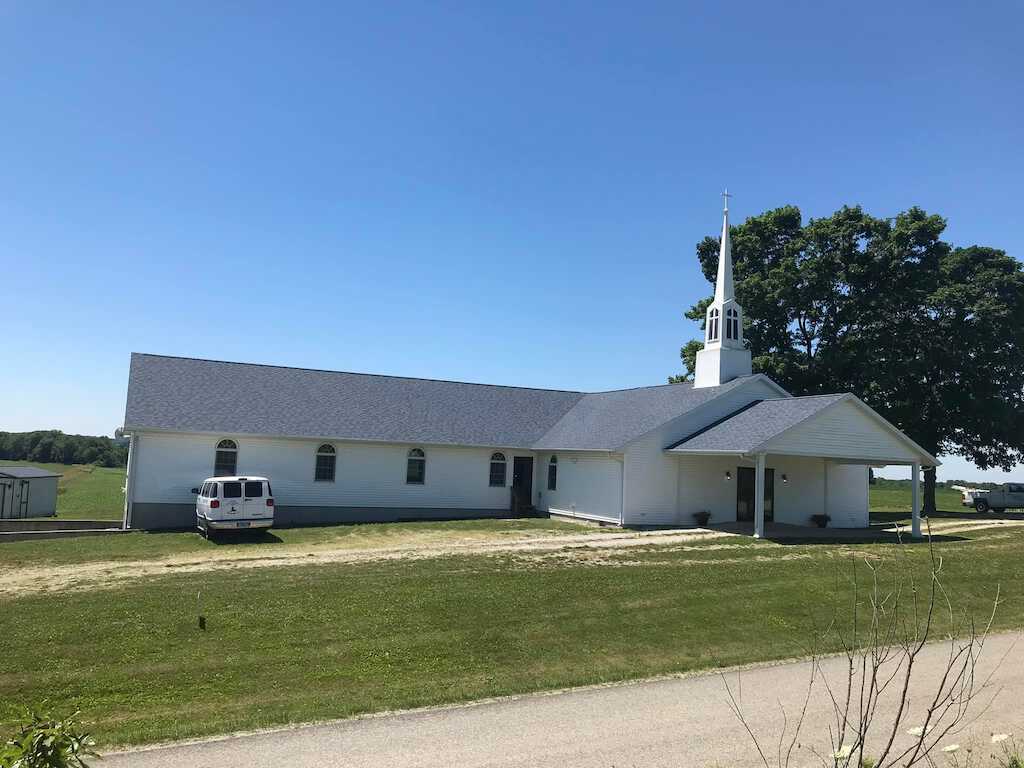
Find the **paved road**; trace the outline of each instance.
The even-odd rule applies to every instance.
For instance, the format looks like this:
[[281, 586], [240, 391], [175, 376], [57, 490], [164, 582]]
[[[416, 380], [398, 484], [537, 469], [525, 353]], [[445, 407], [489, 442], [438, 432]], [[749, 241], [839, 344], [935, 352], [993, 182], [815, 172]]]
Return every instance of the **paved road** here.
[[[106, 768], [136, 768], [319, 767], [447, 768], [469, 766], [496, 768], [607, 768], [754, 765], [758, 762], [750, 741], [729, 708], [721, 676], [710, 674], [518, 697], [464, 706], [385, 715], [110, 755], [101, 764]], [[1020, 731], [1024, 721], [1024, 637], [1014, 634], [989, 637], [978, 671], [989, 672], [1000, 662], [997, 676], [1001, 690], [991, 687], [976, 705], [977, 720], [954, 740], [964, 744], [973, 736], [986, 742], [992, 732]], [[803, 700], [811, 667], [806, 661], [745, 670], [741, 674], [743, 708], [774, 754], [781, 723], [780, 702], [793, 717]], [[912, 695], [915, 708], [900, 730], [909, 730], [941, 673], [949, 646], [935, 645], [921, 655], [921, 678]], [[826, 745], [829, 711], [821, 685], [804, 731], [804, 744]], [[841, 680], [843, 660], [829, 659], [822, 664], [830, 680]], [[798, 752], [792, 765], [817, 765], [807, 747]], [[892, 700], [880, 706], [879, 721], [893, 718]]]

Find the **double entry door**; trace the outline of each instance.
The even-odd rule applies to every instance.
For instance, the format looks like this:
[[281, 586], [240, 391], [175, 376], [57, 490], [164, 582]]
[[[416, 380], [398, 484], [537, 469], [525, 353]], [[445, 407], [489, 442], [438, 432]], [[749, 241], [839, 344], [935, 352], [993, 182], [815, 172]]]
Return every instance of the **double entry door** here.
[[20, 480], [9, 478], [0, 478], [0, 519], [7, 519], [28, 517], [29, 512], [30, 481], [26, 480]]
[[[737, 467], [737, 521], [754, 521], [754, 511], [756, 479], [755, 469], [751, 467]], [[765, 468], [764, 497], [764, 511], [765, 521], [772, 521], [774, 517], [774, 468]]]

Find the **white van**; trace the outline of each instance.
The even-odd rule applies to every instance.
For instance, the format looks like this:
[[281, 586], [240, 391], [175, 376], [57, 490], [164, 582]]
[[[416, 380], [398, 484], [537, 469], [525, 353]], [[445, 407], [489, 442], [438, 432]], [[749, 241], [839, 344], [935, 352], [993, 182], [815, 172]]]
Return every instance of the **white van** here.
[[216, 531], [272, 527], [274, 517], [274, 501], [269, 480], [264, 477], [232, 477], [209, 477], [200, 487], [191, 489], [196, 495], [196, 524], [205, 537]]

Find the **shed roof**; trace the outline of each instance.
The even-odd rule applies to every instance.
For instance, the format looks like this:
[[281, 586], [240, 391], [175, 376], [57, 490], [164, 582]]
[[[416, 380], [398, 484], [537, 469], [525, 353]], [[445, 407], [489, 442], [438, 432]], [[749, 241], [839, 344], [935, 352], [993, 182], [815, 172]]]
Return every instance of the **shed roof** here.
[[45, 469], [29, 466], [17, 465], [19, 466], [0, 466], [0, 476], [9, 477], [19, 479], [48, 478], [48, 477], [57, 478], [62, 475]]
[[595, 393], [514, 387], [216, 361], [133, 353], [131, 363], [124, 428], [207, 433], [242, 434], [560, 450], [615, 450], [661, 424], [697, 407], [721, 394], [757, 377], [743, 377], [718, 387], [695, 389], [689, 383]]

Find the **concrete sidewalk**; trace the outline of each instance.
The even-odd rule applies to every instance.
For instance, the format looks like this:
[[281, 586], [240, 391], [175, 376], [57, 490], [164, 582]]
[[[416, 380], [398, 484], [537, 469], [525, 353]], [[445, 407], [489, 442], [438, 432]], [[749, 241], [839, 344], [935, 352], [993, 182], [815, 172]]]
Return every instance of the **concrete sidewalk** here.
[[[509, 698], [469, 705], [376, 716], [108, 755], [101, 764], [110, 768], [206, 768], [292, 766], [296, 768], [330, 767], [446, 768], [469, 766], [512, 768], [652, 767], [743, 766], [760, 764], [753, 744], [729, 708], [721, 673], [712, 673]], [[1016, 633], [989, 637], [977, 673], [982, 680], [998, 665], [997, 685], [982, 693], [975, 703], [968, 729], [943, 741], [967, 744], [972, 737], [987, 747], [991, 732], [1021, 732], [1024, 722], [1024, 638]], [[811, 670], [810, 662], [792, 662], [727, 673], [734, 692], [741, 681], [743, 708], [774, 765], [783, 719], [779, 705], [784, 706], [792, 723], [803, 703]], [[913, 740], [905, 731], [915, 726], [943, 671], [950, 646], [937, 643], [919, 657], [910, 713], [900, 728], [903, 743]], [[823, 686], [818, 684], [792, 765], [820, 765], [809, 748], [827, 752], [831, 711]], [[844, 658], [824, 659], [821, 667], [831, 682], [843, 680]], [[875, 722], [887, 724], [895, 714], [895, 699], [884, 699]]]

